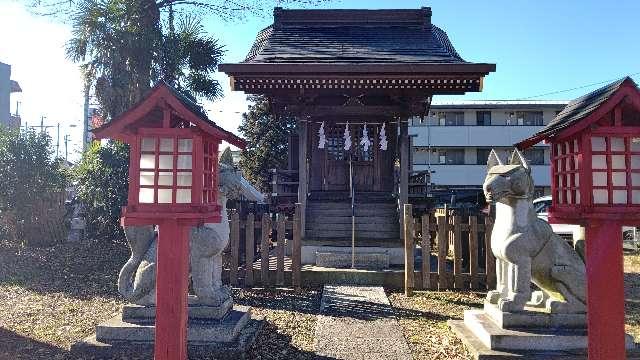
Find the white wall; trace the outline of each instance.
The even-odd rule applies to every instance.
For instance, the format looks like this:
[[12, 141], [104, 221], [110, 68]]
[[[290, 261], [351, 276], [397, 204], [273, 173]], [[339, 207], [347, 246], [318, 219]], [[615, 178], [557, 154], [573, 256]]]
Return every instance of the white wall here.
[[[516, 143], [531, 136], [543, 127], [537, 126], [428, 126], [414, 126], [409, 128], [409, 135], [418, 135], [413, 138], [413, 146], [428, 146], [430, 140], [432, 147], [489, 147], [496, 146], [500, 147], [511, 146]], [[537, 146], [547, 146], [542, 143]]]

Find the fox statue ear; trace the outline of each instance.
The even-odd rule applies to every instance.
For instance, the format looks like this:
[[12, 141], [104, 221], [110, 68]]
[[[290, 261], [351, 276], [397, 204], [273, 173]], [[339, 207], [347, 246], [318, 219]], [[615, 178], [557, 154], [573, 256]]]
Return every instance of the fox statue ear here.
[[519, 165], [523, 167], [529, 172], [531, 171], [530, 165], [522, 153], [517, 149], [515, 149], [511, 157], [510, 162], [511, 165]]
[[490, 152], [487, 163], [487, 168], [490, 169], [495, 166], [499, 165], [503, 165], [499, 157], [493, 148]]

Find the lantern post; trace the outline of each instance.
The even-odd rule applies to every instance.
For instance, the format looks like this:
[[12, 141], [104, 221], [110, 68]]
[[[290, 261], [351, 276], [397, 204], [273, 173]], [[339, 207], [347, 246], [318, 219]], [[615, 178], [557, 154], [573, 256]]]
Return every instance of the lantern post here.
[[617, 360], [626, 358], [626, 345], [624, 327], [624, 288], [622, 242], [622, 225], [640, 226], [640, 91], [632, 79], [627, 77], [570, 102], [546, 127], [532, 137], [517, 144], [518, 148], [525, 149], [543, 140], [551, 145], [552, 205], [549, 210], [549, 221], [556, 223], [578, 224], [584, 226], [586, 247], [585, 256], [587, 283], [588, 351], [589, 359]]
[[239, 147], [244, 147], [244, 141], [219, 127], [209, 119], [199, 106], [182, 94], [162, 81], [157, 85], [136, 105], [104, 126], [93, 130], [96, 138], [109, 138], [123, 141], [130, 145], [129, 190], [127, 206], [122, 209], [121, 226], [158, 225], [158, 240], [156, 278], [156, 315], [154, 353], [156, 360], [187, 360], [187, 342], [189, 254], [190, 231], [193, 226], [220, 222], [222, 216], [217, 194], [218, 146], [224, 140]]

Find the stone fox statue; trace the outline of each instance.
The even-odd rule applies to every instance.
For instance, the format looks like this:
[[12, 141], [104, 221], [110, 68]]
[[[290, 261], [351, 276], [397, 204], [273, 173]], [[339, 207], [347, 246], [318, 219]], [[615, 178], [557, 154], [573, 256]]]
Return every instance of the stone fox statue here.
[[[251, 201], [262, 201], [262, 195], [256, 192], [233, 167], [221, 163], [219, 175], [219, 186], [220, 190], [218, 202], [222, 207], [222, 223], [214, 223], [192, 228], [190, 234], [190, 272], [197, 304], [216, 306], [221, 305], [231, 297], [228, 289], [222, 286], [221, 278], [222, 262], [222, 253], [229, 241], [229, 222], [227, 217], [226, 206], [227, 198], [234, 198], [241, 194]], [[118, 289], [121, 295], [130, 302], [142, 305], [155, 305], [155, 289], [157, 237], [153, 224], [148, 226], [125, 226], [125, 234], [131, 250], [131, 256], [120, 272], [118, 282]]]
[[[500, 310], [507, 312], [523, 311], [525, 304], [542, 307], [554, 313], [581, 313], [586, 311], [586, 273], [584, 261], [571, 245], [554, 233], [547, 222], [538, 218], [533, 208], [532, 199], [534, 188], [530, 167], [523, 155], [516, 148], [508, 165], [503, 165], [496, 153], [492, 149], [488, 161], [488, 172], [482, 188], [487, 201], [495, 203], [496, 207], [495, 221], [491, 238], [491, 249], [496, 259], [497, 289], [487, 293], [487, 301], [498, 306]], [[542, 291], [531, 294], [531, 282], [538, 286]]]

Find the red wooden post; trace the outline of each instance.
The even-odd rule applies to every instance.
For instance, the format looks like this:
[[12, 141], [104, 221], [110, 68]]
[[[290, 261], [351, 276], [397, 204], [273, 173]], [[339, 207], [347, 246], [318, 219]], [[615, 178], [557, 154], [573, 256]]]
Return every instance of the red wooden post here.
[[621, 224], [607, 222], [591, 221], [586, 227], [586, 250], [588, 338], [588, 356], [590, 360], [612, 360], [625, 359], [624, 306], [624, 291]]
[[161, 222], [159, 226], [156, 273], [156, 320], [155, 343], [154, 351], [156, 360], [185, 360], [187, 356], [187, 302], [188, 280], [189, 248], [188, 236], [190, 227], [180, 223], [175, 219], [168, 219]]

